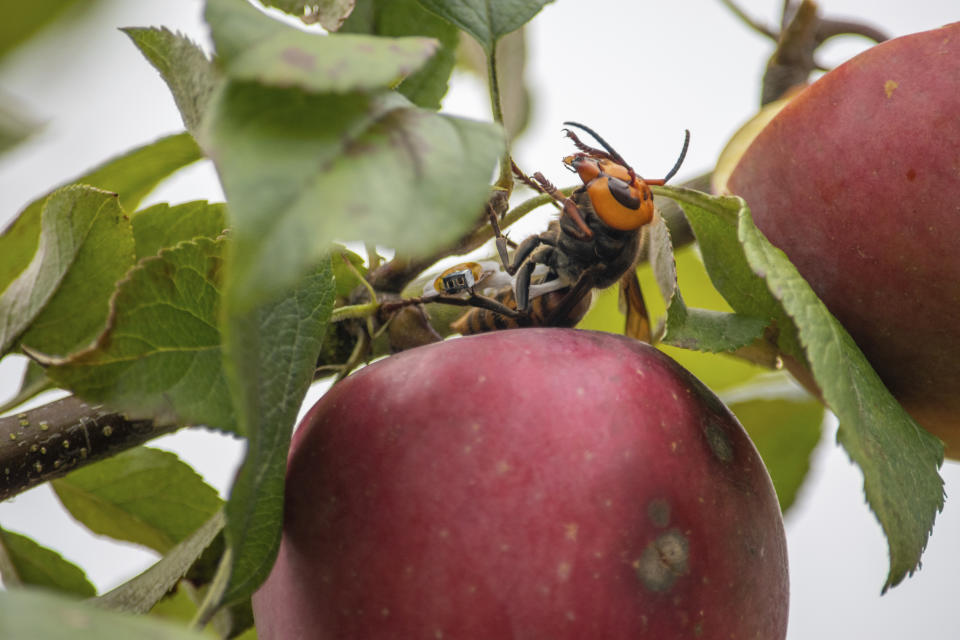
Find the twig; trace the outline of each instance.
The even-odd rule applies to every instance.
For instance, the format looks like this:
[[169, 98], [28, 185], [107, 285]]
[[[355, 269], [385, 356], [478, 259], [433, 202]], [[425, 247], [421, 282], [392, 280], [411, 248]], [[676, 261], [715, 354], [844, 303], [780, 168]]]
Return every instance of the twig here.
[[779, 34], [773, 30], [749, 17], [736, 3], [731, 0], [720, 0], [723, 4], [743, 22], [750, 28], [767, 37], [775, 41], [779, 39]]
[[887, 34], [869, 25], [846, 19], [831, 19], [820, 17], [816, 2], [812, 0], [803, 0], [799, 3], [785, 0], [782, 5], [779, 33], [748, 16], [733, 0], [719, 0], [725, 6], [750, 28], [775, 41], [777, 46], [768, 63], [763, 82], [761, 103], [765, 105], [781, 97], [792, 87], [806, 83], [814, 70], [827, 71], [825, 67], [815, 61], [814, 53], [826, 40], [841, 35], [859, 35], [878, 43], [888, 39]]
[[32, 410], [0, 418], [0, 500], [4, 500], [41, 483], [64, 475], [73, 469], [110, 456], [143, 443], [151, 439], [176, 430], [176, 425], [158, 426], [148, 420], [131, 421], [101, 406], [89, 405], [75, 397], [71, 396]]

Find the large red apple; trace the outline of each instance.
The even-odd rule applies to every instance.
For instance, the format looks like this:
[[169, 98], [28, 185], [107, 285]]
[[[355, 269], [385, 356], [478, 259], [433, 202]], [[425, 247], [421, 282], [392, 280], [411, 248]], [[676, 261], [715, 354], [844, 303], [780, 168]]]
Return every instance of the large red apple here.
[[294, 438], [289, 461], [282, 547], [272, 574], [253, 600], [260, 640], [333, 639], [638, 639], [783, 639], [788, 607], [787, 555], [781, 517], [771, 482], [755, 449], [732, 414], [707, 388], [665, 355], [646, 345], [608, 334], [557, 329], [522, 329], [457, 339], [411, 350], [366, 367], [332, 388], [308, 414]]
[[786, 254], [859, 345], [891, 391], [918, 422], [947, 442], [949, 455], [960, 456], [960, 90], [960, 22], [938, 29], [898, 38], [873, 47], [822, 77], [794, 98], [755, 138], [730, 176], [727, 189], [746, 198], [759, 229]]

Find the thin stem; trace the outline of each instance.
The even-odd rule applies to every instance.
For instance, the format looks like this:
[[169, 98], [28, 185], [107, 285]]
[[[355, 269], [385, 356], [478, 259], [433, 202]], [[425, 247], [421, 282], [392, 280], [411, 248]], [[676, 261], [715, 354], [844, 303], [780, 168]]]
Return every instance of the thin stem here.
[[816, 35], [817, 41], [821, 43], [830, 38], [841, 35], [858, 35], [869, 39], [878, 43], [889, 39], [889, 35], [885, 32], [869, 25], [847, 20], [821, 19], [817, 29]]
[[793, 11], [791, 10], [792, 4], [791, 0], [783, 0], [781, 9], [780, 28], [780, 32], [784, 31], [792, 18]]
[[749, 16], [735, 3], [731, 0], [719, 0], [743, 22], [752, 29], [765, 36], [775, 41], [778, 39], [779, 35], [768, 27], [754, 20]]
[[[497, 56], [496, 52], [498, 43], [494, 42], [488, 53], [487, 62], [489, 91], [491, 104], [492, 119], [503, 127], [504, 121], [500, 92], [498, 75]], [[508, 194], [512, 191], [513, 183], [513, 177], [511, 171], [512, 162], [510, 148], [510, 142], [505, 136], [505, 150], [500, 162], [500, 172], [494, 187], [505, 190]]]
[[329, 322], [339, 322], [350, 319], [363, 319], [368, 318], [376, 314], [379, 308], [380, 304], [374, 301], [355, 305], [347, 305], [333, 309]]
[[[348, 269], [361, 283], [365, 288], [371, 301], [376, 302], [376, 292], [366, 279], [353, 264], [346, 255], [341, 254], [341, 257]], [[368, 256], [368, 260], [371, 260], [371, 266], [373, 262]], [[372, 265], [371, 268], [375, 268]]]

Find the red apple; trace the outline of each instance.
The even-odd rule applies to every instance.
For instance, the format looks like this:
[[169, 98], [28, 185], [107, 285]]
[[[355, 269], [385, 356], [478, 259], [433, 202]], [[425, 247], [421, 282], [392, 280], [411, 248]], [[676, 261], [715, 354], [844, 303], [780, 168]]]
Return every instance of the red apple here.
[[888, 387], [918, 422], [947, 442], [949, 455], [960, 456], [960, 120], [960, 22], [942, 28], [895, 39], [869, 49], [811, 84], [776, 115], [746, 150], [727, 182], [728, 190], [745, 198], [760, 230], [787, 255], [858, 344]]
[[781, 516], [772, 485], [758, 453], [735, 418], [707, 388], [668, 357], [646, 345], [608, 334], [559, 329], [522, 329], [461, 338], [414, 349], [373, 364], [337, 384], [311, 410], [296, 433], [289, 458], [283, 540], [274, 570], [253, 600], [260, 640], [425, 638], [482, 639], [783, 639], [788, 609], [787, 557]]

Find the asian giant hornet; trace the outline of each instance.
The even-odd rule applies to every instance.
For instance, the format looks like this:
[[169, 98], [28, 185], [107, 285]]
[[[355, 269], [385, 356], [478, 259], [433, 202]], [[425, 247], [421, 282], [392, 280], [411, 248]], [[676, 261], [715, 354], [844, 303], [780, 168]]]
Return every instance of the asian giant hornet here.
[[[546, 232], [526, 238], [517, 248], [511, 261], [508, 257], [505, 238], [497, 232], [497, 247], [504, 269], [516, 278], [513, 292], [503, 291], [497, 294], [497, 302], [520, 312], [519, 316], [499, 318], [495, 308], [471, 309], [452, 326], [463, 333], [472, 333], [514, 326], [573, 326], [586, 313], [594, 289], [605, 289], [623, 278], [628, 278], [627, 300], [642, 303], [633, 269], [641, 244], [643, 227], [653, 219], [655, 209], [650, 185], [663, 185], [679, 171], [688, 149], [690, 134], [686, 131], [684, 143], [677, 161], [663, 179], [645, 180], [602, 138], [590, 128], [576, 122], [564, 122], [569, 126], [584, 130], [598, 141], [603, 150], [585, 145], [570, 128], [563, 130], [580, 151], [563, 159], [564, 165], [579, 176], [583, 184], [566, 198], [538, 172], [531, 179], [514, 166], [518, 178], [533, 189], [550, 196], [561, 205], [561, 217], [550, 224]], [[531, 297], [531, 277], [538, 264], [549, 268], [543, 284], [554, 282], [556, 290], [541, 297]]]
[[[466, 335], [490, 331], [531, 326], [544, 326], [573, 327], [586, 315], [592, 301], [592, 296], [583, 296], [564, 317], [555, 317], [554, 313], [569, 291], [568, 287], [557, 288], [553, 287], [537, 295], [531, 292], [530, 305], [526, 312], [515, 317], [508, 317], [488, 308], [476, 308], [472, 309], [453, 322], [449, 327], [454, 331]], [[511, 309], [517, 308], [513, 286], [506, 286], [495, 293], [492, 298]]]

